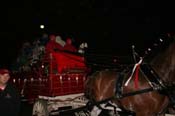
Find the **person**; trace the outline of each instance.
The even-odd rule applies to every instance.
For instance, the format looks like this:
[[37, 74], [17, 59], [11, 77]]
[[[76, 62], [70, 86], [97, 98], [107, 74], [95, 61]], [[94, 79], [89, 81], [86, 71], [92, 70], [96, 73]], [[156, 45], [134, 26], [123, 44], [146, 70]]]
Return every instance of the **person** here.
[[58, 50], [62, 51], [63, 50], [63, 46], [56, 42], [56, 36], [54, 35], [50, 35], [49, 38], [50, 39], [48, 43], [46, 45], [46, 49], [45, 47], [46, 53], [50, 53], [56, 51], [60, 51]]
[[80, 44], [78, 51], [79, 52], [77, 53], [84, 54], [87, 48], [88, 48], [88, 44], [85, 42], [84, 42]]
[[75, 46], [73, 46], [71, 38], [67, 38], [66, 41], [66, 43], [63, 48], [65, 51], [76, 52], [77, 52], [77, 50]]
[[9, 81], [10, 77], [10, 73], [9, 70], [5, 69], [0, 69], [0, 116], [19, 116], [20, 112], [20, 96], [19, 92], [16, 87], [12, 85]]
[[63, 48], [65, 44], [65, 42], [64, 40], [62, 40], [61, 36], [57, 35], [56, 37], [56, 41], [55, 39], [56, 43], [57, 43], [61, 45]]

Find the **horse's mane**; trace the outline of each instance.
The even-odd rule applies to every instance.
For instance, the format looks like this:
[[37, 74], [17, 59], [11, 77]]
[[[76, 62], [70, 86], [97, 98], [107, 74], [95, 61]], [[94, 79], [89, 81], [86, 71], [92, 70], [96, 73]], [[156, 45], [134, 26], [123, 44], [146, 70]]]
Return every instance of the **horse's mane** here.
[[154, 52], [155, 55], [150, 62], [150, 64], [156, 71], [163, 80], [165, 80], [170, 79], [170, 80], [167, 81], [172, 81], [171, 78], [169, 77], [172, 77], [172, 73], [174, 76], [175, 68], [175, 51], [174, 53], [175, 47], [175, 43], [174, 38], [167, 38], [169, 39], [165, 40], [161, 47], [158, 48], [156, 52]]
[[150, 47], [151, 51], [148, 51], [149, 48], [146, 50], [144, 51], [147, 51], [146, 53], [141, 56], [143, 56], [145, 61], [150, 63], [151, 62], [158, 57], [158, 55], [162, 54], [162, 53], [166, 51], [169, 46], [169, 45], [173, 43], [174, 39], [175, 38], [171, 37], [164, 36], [160, 38], [155, 40], [156, 41], [153, 41], [152, 45]]

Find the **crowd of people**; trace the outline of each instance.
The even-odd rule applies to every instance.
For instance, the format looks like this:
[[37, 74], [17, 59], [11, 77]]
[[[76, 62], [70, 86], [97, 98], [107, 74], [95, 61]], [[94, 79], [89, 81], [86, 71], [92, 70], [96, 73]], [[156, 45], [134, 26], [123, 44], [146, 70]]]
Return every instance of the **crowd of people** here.
[[[30, 70], [30, 65], [31, 65], [35, 63], [42, 58], [43, 55], [47, 53], [60, 51], [67, 52], [78, 53], [83, 54], [84, 52], [84, 48], [88, 48], [87, 43], [83, 43], [78, 47], [74, 46], [72, 40], [70, 37], [65, 38], [65, 40], [62, 39], [61, 36], [52, 34], [50, 35], [49, 35], [45, 33], [45, 34], [42, 35], [42, 37], [35, 39], [32, 43], [30, 42], [24, 42], [17, 58], [16, 62], [12, 65], [11, 70], [12, 71], [26, 71]], [[9, 69], [2, 69], [4, 68], [0, 69], [0, 115], [5, 116], [19, 116], [20, 114], [21, 102], [20, 98], [20, 94], [18, 90], [15, 86], [11, 84], [9, 80], [10, 80], [11, 72], [10, 73]]]
[[45, 33], [40, 37], [35, 39], [32, 43], [30, 42], [24, 42], [17, 58], [16, 62], [13, 64], [12, 69], [15, 71], [26, 71], [30, 70], [30, 66], [34, 63], [35, 63], [39, 60], [40, 60], [43, 55], [47, 53], [59, 51], [62, 51], [76, 53], [84, 54], [85, 49], [88, 47], [87, 43], [85, 42], [81, 43], [79, 46], [75, 46], [73, 43], [72, 38], [68, 37], [62, 39], [62, 38], [60, 35], [52, 34], [49, 35]]

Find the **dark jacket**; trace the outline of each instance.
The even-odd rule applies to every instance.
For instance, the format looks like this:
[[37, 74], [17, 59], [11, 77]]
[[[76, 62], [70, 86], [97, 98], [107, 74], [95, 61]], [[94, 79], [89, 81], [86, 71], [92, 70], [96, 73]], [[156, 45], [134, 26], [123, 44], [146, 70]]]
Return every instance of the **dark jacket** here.
[[3, 91], [1, 89], [0, 94], [0, 116], [19, 116], [20, 108], [20, 96], [18, 91], [14, 86], [9, 83], [8, 83], [6, 87]]

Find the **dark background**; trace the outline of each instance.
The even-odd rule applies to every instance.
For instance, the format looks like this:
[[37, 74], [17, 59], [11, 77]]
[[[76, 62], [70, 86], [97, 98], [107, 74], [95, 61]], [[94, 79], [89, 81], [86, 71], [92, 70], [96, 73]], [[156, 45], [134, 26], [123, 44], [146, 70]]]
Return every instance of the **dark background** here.
[[[74, 38], [75, 42], [77, 45], [84, 41], [88, 42], [90, 51], [95, 53], [106, 54], [126, 54], [130, 53], [131, 45], [135, 44], [137, 49], [144, 49], [152, 43], [156, 39], [158, 39], [160, 34], [173, 33], [174, 31], [175, 21], [173, 16], [175, 8], [173, 3], [169, 1], [147, 0], [41, 0], [36, 1], [26, 0], [24, 1], [20, 0], [18, 1], [5, 1], [1, 2], [0, 7], [1, 14], [0, 23], [0, 43], [1, 41], [0, 52], [1, 56], [0, 63], [1, 66], [7, 66], [13, 62], [16, 58], [23, 42], [28, 41], [33, 41], [36, 37], [41, 35], [43, 32], [59, 34], [63, 37], [69, 36]], [[41, 30], [39, 27], [40, 23], [45, 25], [45, 29]]]

